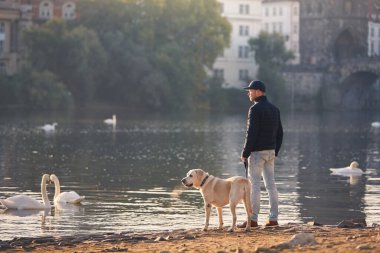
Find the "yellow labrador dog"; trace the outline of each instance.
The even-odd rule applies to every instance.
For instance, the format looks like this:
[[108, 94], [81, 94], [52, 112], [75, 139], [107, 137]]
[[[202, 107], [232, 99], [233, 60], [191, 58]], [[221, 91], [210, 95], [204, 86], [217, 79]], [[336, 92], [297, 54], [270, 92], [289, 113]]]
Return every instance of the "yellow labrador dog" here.
[[244, 204], [247, 216], [247, 225], [245, 229], [246, 231], [250, 231], [250, 218], [252, 214], [251, 199], [251, 185], [248, 179], [238, 176], [231, 177], [226, 179], [221, 179], [210, 175], [201, 169], [193, 169], [188, 172], [186, 177], [182, 179], [182, 183], [187, 187], [193, 187], [199, 189], [204, 199], [205, 217], [205, 221], [204, 232], [208, 229], [211, 210], [211, 206], [215, 206], [217, 209], [219, 221], [219, 229], [223, 229], [222, 208], [229, 203], [232, 216], [232, 227], [227, 231], [233, 232], [236, 228], [236, 205], [242, 200]]

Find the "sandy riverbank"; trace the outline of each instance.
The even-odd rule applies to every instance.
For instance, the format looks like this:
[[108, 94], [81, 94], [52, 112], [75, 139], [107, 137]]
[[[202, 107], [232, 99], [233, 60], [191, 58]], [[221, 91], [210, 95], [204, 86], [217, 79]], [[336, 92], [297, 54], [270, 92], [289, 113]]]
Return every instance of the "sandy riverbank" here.
[[[138, 234], [130, 233], [79, 236], [71, 237], [56, 237], [17, 239], [6, 242], [0, 241], [0, 251], [13, 252], [115, 252], [237, 252], [241, 253], [250, 252], [303, 252], [340, 252], [344, 253], [359, 252], [380, 252], [380, 227], [352, 228], [340, 228], [332, 226], [314, 226], [302, 224], [303, 225], [282, 225], [278, 227], [267, 228], [263, 227], [256, 228], [249, 232], [241, 230], [231, 233], [225, 231], [212, 230], [205, 232], [198, 230], [181, 230], [156, 233], [142, 233]], [[307, 238], [303, 245], [296, 245], [295, 240], [289, 241], [295, 235]]]

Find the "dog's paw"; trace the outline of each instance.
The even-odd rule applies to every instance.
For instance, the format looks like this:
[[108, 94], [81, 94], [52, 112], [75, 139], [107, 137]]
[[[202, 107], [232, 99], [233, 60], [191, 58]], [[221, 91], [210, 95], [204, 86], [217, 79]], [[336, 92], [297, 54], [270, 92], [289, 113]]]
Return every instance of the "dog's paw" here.
[[232, 228], [228, 229], [228, 232], [234, 232], [234, 228], [230, 227]]
[[245, 232], [247, 232], [251, 231], [250, 227], [246, 227], [245, 230]]
[[208, 229], [209, 228], [205, 227], [201, 230], [203, 231], [207, 231]]

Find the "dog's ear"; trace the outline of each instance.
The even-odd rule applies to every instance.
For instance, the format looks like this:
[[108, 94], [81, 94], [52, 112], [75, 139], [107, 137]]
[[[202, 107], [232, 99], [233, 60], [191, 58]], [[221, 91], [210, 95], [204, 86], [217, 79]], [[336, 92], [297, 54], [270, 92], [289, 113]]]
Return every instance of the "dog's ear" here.
[[195, 170], [197, 178], [200, 180], [201, 180], [206, 173], [207, 175], [209, 174], [205, 172], [205, 171], [201, 169], [197, 169]]

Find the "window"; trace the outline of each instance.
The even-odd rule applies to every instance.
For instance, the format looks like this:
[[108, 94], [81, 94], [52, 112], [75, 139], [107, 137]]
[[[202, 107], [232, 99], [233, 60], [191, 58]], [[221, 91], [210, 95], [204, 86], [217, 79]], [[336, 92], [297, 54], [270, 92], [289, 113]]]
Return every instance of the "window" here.
[[224, 79], [224, 69], [215, 69], [213, 70], [214, 78], [220, 79]]
[[297, 24], [293, 24], [293, 34], [297, 34], [298, 32], [298, 25]]
[[246, 14], [246, 15], [250, 13], [250, 9], [248, 4], [240, 4], [239, 7], [239, 14]]
[[239, 80], [243, 81], [247, 81], [249, 79], [248, 70], [246, 69], [240, 69], [239, 72]]
[[278, 29], [279, 33], [282, 33], [283, 31], [282, 26], [283, 28], [283, 24], [282, 23], [278, 23]]
[[0, 40], [0, 53], [3, 53], [4, 51], [4, 40]]
[[273, 30], [274, 33], [277, 32], [277, 23], [274, 23], [272, 24]]
[[312, 10], [311, 3], [307, 3], [306, 8], [306, 10], [307, 14], [311, 14], [312, 12]]
[[239, 46], [239, 48], [238, 57], [241, 58], [243, 57], [243, 46]]
[[370, 55], [371, 57], [374, 53], [374, 43], [375, 42], [371, 41], [370, 46]]
[[279, 16], [282, 16], [283, 12], [282, 7], [279, 7]]
[[6, 74], [6, 64], [2, 62], [0, 64], [0, 74]]
[[51, 14], [53, 13], [53, 4], [49, 1], [43, 1], [40, 3], [39, 12], [40, 18], [48, 19], [51, 18]]
[[76, 10], [75, 3], [71, 2], [66, 2], [62, 7], [62, 18], [67, 20], [68, 19], [74, 19], [75, 17], [75, 12]]
[[269, 8], [267, 6], [265, 9], [265, 16], [267, 16], [268, 18], [269, 14]]
[[247, 46], [239, 46], [239, 50], [238, 55], [239, 58], [248, 58], [249, 52], [249, 47]]
[[352, 1], [350, 0], [348, 0], [344, 2], [344, 11], [347, 13], [345, 14], [350, 14], [352, 13], [352, 9], [353, 5], [352, 7]]
[[5, 33], [5, 23], [4, 22], [0, 22], [0, 33]]
[[273, 16], [276, 16], [277, 12], [277, 10], [275, 6], [273, 9]]
[[322, 3], [319, 3], [318, 6], [318, 13], [321, 14], [323, 13], [323, 7]]
[[372, 26], [370, 32], [371, 37], [374, 37], [374, 28]]
[[295, 53], [296, 51], [297, 53], [298, 49], [297, 43], [292, 43], [292, 48]]
[[293, 15], [296, 16], [298, 15], [298, 8], [295, 6], [293, 9]]
[[245, 25], [240, 25], [239, 28], [239, 35], [242, 36], [249, 36], [249, 26]]

